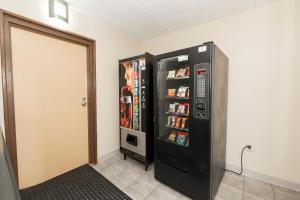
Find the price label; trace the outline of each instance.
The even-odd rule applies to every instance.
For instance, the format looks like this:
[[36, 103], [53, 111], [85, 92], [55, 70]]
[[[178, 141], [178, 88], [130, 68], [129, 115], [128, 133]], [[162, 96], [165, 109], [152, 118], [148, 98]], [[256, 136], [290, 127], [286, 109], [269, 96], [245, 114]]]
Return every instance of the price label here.
[[178, 62], [187, 61], [188, 59], [188, 55], [180, 55], [182, 56], [178, 56]]
[[208, 51], [207, 50], [207, 46], [200, 46], [199, 48], [198, 46], [198, 51], [199, 53], [204, 52]]

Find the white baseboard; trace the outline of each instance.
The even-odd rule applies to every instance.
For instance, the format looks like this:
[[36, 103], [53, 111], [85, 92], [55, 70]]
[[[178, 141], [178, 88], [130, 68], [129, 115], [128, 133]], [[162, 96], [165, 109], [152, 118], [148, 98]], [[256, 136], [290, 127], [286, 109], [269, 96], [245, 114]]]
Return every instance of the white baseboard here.
[[[292, 190], [298, 192], [300, 192], [300, 184], [299, 184], [281, 179], [267, 175], [250, 170], [246, 169], [244, 169], [243, 175], [249, 177], [257, 179], [271, 184], [275, 185]], [[240, 171], [240, 167], [229, 164], [226, 164], [226, 169], [238, 172]]]
[[98, 158], [98, 162], [102, 162], [106, 160], [119, 154], [120, 154], [120, 149], [119, 148], [109, 153], [103, 154], [105, 155], [100, 155]]

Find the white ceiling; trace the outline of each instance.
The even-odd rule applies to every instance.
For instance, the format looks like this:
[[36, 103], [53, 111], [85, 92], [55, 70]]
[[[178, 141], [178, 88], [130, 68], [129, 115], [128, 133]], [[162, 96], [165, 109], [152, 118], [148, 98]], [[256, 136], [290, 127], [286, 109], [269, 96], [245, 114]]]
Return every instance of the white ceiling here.
[[274, 0], [69, 0], [70, 5], [88, 14], [93, 17], [106, 20], [114, 26], [122, 29], [133, 36], [142, 40], [146, 40], [192, 26], [211, 20], [223, 17], [254, 8], [273, 1]]

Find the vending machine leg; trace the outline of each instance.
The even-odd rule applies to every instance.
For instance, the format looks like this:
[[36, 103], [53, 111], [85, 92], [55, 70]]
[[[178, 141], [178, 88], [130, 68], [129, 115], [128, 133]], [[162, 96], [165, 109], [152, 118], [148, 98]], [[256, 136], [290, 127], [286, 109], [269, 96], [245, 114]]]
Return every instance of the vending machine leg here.
[[145, 166], [145, 171], [149, 170], [148, 169], [148, 163], [146, 161]]
[[125, 152], [124, 155], [124, 160], [126, 160], [127, 156]]

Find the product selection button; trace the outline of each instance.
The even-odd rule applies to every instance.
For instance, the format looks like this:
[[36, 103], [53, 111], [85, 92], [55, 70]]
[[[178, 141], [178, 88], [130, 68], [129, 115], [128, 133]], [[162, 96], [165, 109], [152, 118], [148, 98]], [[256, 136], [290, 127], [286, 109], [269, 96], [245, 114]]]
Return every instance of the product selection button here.
[[142, 101], [145, 102], [146, 100], [145, 96], [143, 94], [142, 99]]

